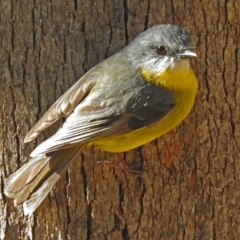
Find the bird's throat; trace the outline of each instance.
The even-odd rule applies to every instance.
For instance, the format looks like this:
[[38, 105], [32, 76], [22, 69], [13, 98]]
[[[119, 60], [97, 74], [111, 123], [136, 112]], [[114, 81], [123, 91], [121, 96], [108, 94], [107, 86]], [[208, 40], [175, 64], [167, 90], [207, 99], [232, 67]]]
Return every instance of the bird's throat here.
[[162, 87], [166, 89], [174, 92], [185, 91], [190, 91], [195, 93], [193, 94], [196, 94], [198, 89], [198, 83], [196, 78], [193, 72], [190, 67], [190, 64], [188, 59], [182, 59], [184, 60], [179, 60], [172, 63], [170, 67], [168, 67], [165, 71], [160, 74], [156, 73], [157, 72], [152, 72], [145, 68], [141, 69], [142, 76], [149, 82], [159, 87]]

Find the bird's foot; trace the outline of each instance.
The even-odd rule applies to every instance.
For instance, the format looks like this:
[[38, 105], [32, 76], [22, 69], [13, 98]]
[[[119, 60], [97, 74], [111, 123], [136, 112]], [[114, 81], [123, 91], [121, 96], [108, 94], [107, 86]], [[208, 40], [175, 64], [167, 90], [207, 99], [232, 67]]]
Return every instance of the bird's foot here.
[[138, 170], [139, 166], [140, 168], [142, 164], [141, 162], [131, 164], [127, 164], [121, 155], [117, 153], [117, 155], [119, 159], [119, 164], [113, 163], [109, 161], [98, 161], [97, 164], [102, 164], [108, 166], [113, 167], [117, 169], [123, 170], [125, 172], [129, 174], [141, 174], [147, 171], [150, 171], [151, 169]]

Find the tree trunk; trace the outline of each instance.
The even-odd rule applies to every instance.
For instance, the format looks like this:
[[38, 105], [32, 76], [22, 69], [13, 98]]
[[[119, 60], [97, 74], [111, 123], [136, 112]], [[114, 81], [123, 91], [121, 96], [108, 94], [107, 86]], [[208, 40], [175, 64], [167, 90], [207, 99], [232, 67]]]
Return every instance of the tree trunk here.
[[[240, 101], [239, 64], [240, 60], [239, 47], [240, 22], [238, 1], [197, 1], [186, 0], [174, 1], [160, 0], [146, 1], [108, 0], [92, 1], [88, 0], [30, 1], [13, 1], [1, 0], [0, 29], [1, 36], [0, 59], [1, 72], [0, 119], [0, 149], [1, 183], [0, 202], [0, 239], [238, 239], [240, 234], [239, 196], [240, 188], [240, 178], [238, 172], [240, 168], [239, 156], [240, 140]], [[138, 176], [127, 175], [122, 171], [102, 165], [96, 165], [97, 161], [118, 161], [117, 156], [91, 148], [85, 149], [79, 157], [40, 206], [32, 217], [23, 217], [22, 206], [14, 207], [12, 200], [3, 195], [4, 179], [29, 160], [29, 155], [33, 148], [57, 129], [57, 125], [40, 137], [35, 143], [24, 144], [23, 139], [29, 130], [51, 105], [61, 95], [88, 70], [102, 60], [123, 48], [127, 44], [139, 33], [153, 25], [160, 23], [172, 23], [183, 27], [191, 33], [198, 58], [191, 63], [199, 80], [200, 88], [194, 109], [181, 126], [162, 137], [136, 150], [126, 153], [125, 158], [128, 163], [141, 161], [142, 167], [152, 169]]]

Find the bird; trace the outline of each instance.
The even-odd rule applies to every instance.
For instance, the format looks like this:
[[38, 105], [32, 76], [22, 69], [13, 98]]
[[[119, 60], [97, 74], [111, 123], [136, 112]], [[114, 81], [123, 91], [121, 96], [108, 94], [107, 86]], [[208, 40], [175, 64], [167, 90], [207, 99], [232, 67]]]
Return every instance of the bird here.
[[142, 32], [128, 45], [118, 52], [99, 63], [82, 76], [77, 82], [58, 99], [31, 129], [24, 139], [25, 144], [32, 141], [38, 137], [43, 131], [62, 118], [63, 123], [53, 136], [44, 141], [34, 149], [30, 155], [31, 159], [18, 170], [7, 178], [4, 183], [4, 192], [7, 197], [14, 198], [14, 205], [23, 204], [23, 211], [25, 215], [32, 215], [51, 190], [60, 177], [79, 154], [84, 146], [93, 146], [103, 151], [115, 153], [125, 152], [145, 144], [161, 136], [177, 126], [187, 117], [194, 105], [198, 89], [198, 80], [190, 65], [190, 59], [198, 56], [191, 48], [191, 36], [186, 30], [178, 26], [170, 24], [158, 24]]

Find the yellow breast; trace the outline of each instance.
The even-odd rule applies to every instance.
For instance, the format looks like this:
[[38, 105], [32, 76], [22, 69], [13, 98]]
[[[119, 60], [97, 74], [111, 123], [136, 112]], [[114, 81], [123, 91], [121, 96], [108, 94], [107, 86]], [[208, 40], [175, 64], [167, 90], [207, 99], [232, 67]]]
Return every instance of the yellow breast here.
[[166, 89], [172, 92], [174, 98], [176, 102], [176, 107], [157, 123], [153, 125], [149, 126], [127, 133], [108, 137], [92, 141], [90, 145], [94, 144], [94, 145], [102, 150], [110, 152], [123, 152], [138, 147], [151, 141], [166, 133], [181, 123], [184, 118], [188, 115], [194, 104], [195, 99], [198, 89], [198, 83], [196, 78], [194, 74], [190, 68], [186, 69], [178, 68], [170, 68], [159, 76], [153, 73], [149, 73], [146, 69], [142, 69], [142, 74], [146, 80], [158, 86]]

